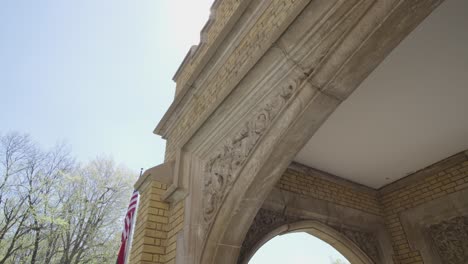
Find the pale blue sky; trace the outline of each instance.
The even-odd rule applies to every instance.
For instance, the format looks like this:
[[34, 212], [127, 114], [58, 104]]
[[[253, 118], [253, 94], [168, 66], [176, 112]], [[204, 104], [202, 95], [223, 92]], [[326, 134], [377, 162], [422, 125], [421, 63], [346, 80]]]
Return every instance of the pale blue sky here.
[[0, 17], [0, 99], [0, 131], [13, 130], [29, 133], [44, 146], [49, 146], [60, 140], [68, 141], [72, 145], [73, 151], [81, 159], [88, 159], [102, 154], [111, 155], [118, 161], [123, 162], [136, 171], [156, 165], [163, 161], [164, 142], [152, 132], [172, 100], [175, 86], [171, 78], [191, 45], [198, 42], [199, 32], [208, 17], [211, 0], [184, 1], [142, 0], [1, 0]]
[[344, 257], [328, 244], [317, 238], [306, 233], [291, 233], [275, 237], [275, 238], [269, 241], [260, 248], [253, 257], [250, 262], [250, 264], [272, 264], [276, 263], [301, 264], [327, 264], [332, 262], [332, 260], [342, 260], [342, 263], [349, 263]]
[[[29, 134], [44, 147], [49, 147], [60, 141], [67, 141], [78, 159], [82, 161], [101, 155], [113, 156], [117, 162], [123, 163], [136, 172], [142, 167], [146, 169], [163, 162], [165, 142], [151, 132], [172, 101], [175, 87], [172, 77], [191, 45], [198, 43], [199, 31], [207, 20], [212, 0], [0, 0], [0, 132], [17, 131]], [[287, 261], [292, 264], [301, 263], [327, 264], [330, 256], [326, 247], [309, 236], [298, 236], [288, 240], [276, 239], [259, 253], [258, 260], [251, 262], [256, 264], [273, 263], [280, 258], [278, 252], [285, 252], [286, 245], [293, 245], [293, 254], [299, 259], [295, 262]], [[321, 254], [322, 260], [314, 259]]]

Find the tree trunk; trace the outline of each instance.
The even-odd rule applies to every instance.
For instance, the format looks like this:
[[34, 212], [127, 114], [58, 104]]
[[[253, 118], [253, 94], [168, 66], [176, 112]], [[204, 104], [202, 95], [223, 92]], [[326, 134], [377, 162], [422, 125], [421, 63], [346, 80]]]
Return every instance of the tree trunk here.
[[35, 264], [36, 263], [37, 255], [39, 249], [40, 235], [40, 228], [39, 228], [37, 219], [35, 219], [34, 222], [35, 238], [34, 242], [34, 246], [31, 259], [31, 264]]

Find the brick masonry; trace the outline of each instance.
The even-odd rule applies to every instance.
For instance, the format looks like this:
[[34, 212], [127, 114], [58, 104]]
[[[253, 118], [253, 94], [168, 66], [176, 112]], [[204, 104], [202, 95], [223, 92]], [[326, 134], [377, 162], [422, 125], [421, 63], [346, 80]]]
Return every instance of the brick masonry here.
[[[212, 74], [206, 86], [200, 88], [192, 87], [197, 95], [187, 100], [182, 110], [177, 114], [172, 116], [173, 120], [177, 119], [176, 125], [170, 135], [166, 149], [166, 160], [174, 160], [176, 150], [194, 128], [198, 124], [204, 120], [210, 113], [221, 101], [220, 100], [230, 93], [235, 86], [250, 69], [257, 62], [270, 46], [280, 35], [285, 30], [282, 27], [287, 24], [286, 20], [290, 18], [292, 13], [297, 13], [298, 7], [303, 6], [305, 1], [291, 0], [277, 0], [270, 3], [253, 27], [249, 31], [239, 44], [226, 59], [218, 70]], [[189, 67], [187, 66], [176, 80], [178, 86], [187, 82], [188, 77], [194, 74], [193, 66]], [[226, 11], [228, 17], [238, 5], [231, 4], [232, 7]], [[193, 62], [187, 64], [197, 64], [197, 58], [203, 57], [196, 54]], [[227, 3], [240, 1], [221, 1]], [[223, 17], [223, 21], [228, 18]]]
[[[176, 152], [199, 124], [203, 122], [217, 106], [232, 90], [239, 81], [258, 60], [283, 31], [282, 26], [288, 24], [287, 19], [306, 1], [292, 0], [284, 0], [272, 1], [259, 18], [256, 24], [252, 26], [236, 47], [216, 71], [212, 72], [203, 87], [192, 87], [193, 82], [204, 69], [209, 51], [219, 45], [222, 33], [244, 1], [238, 0], [217, 0], [214, 5], [214, 14], [202, 32], [202, 43], [188, 55], [175, 78], [177, 85], [177, 95], [189, 86], [194, 95], [183, 102], [183, 106], [165, 122], [175, 124], [167, 138], [166, 161], [174, 160]], [[419, 251], [412, 251], [400, 220], [400, 214], [419, 205], [461, 190], [468, 188], [468, 162], [465, 160], [448, 167], [434, 165], [424, 177], [419, 175], [407, 177], [404, 184], [398, 182], [378, 190], [371, 191], [325, 177], [307, 174], [300, 170], [288, 169], [277, 186], [290, 192], [323, 200], [383, 217], [391, 237], [395, 254], [394, 262], [400, 264], [424, 263]], [[170, 205], [162, 200], [161, 196], [167, 189], [167, 185], [157, 182], [148, 182], [140, 187], [141, 197], [131, 256], [131, 263], [175, 263], [177, 234], [182, 230], [184, 214], [183, 201]]]
[[208, 51], [214, 44], [222, 31], [237, 9], [240, 5], [242, 1], [236, 0], [216, 0], [213, 6], [212, 14], [214, 17], [209, 20], [201, 32], [201, 42], [194, 51], [190, 50], [184, 62], [180, 67], [175, 77], [177, 83], [176, 94], [184, 87], [188, 80], [193, 74], [196, 68], [200, 66], [202, 60]]
[[281, 189], [300, 195], [311, 197], [352, 208], [383, 217], [386, 225], [387, 231], [390, 236], [395, 255], [393, 260], [395, 264], [420, 264], [425, 263], [419, 251], [411, 249], [409, 240], [406, 234], [400, 219], [402, 213], [434, 200], [468, 188], [468, 157], [465, 151], [439, 162], [378, 190], [373, 193], [361, 188], [355, 184], [329, 176], [309, 170], [287, 169], [277, 185]]
[[[291, 13], [303, 3], [296, 0], [278, 0], [271, 3], [254, 27], [248, 33], [219, 70], [213, 75], [212, 79], [208, 81], [209, 85], [197, 91], [199, 95], [188, 102], [183, 113], [178, 117], [177, 126], [171, 136], [167, 139], [165, 161], [175, 160], [175, 154], [180, 144], [195, 125], [208, 115], [211, 108], [215, 106], [214, 102], [228, 94], [235, 87], [226, 87], [226, 83], [235, 83], [241, 79], [240, 71], [247, 72], [269, 47], [269, 43], [279, 36], [278, 28]], [[235, 0], [216, 0], [214, 6], [214, 19], [210, 19], [202, 34], [202, 42], [193, 54], [189, 54], [187, 59], [183, 64], [175, 78], [177, 84], [176, 97], [201, 66], [203, 58], [216, 41], [219, 35], [243, 1]], [[155, 247], [160, 248], [159, 240], [152, 243], [150, 238], [143, 241], [135, 241], [132, 251], [132, 263], [145, 263], [140, 261], [152, 259], [153, 263], [173, 263], [176, 249], [176, 235], [183, 226], [183, 210], [175, 206], [165, 210], [166, 215], [182, 215], [165, 226], [165, 236], [167, 248], [165, 248], [164, 255], [150, 250]], [[151, 193], [152, 200], [160, 202], [160, 194]], [[151, 211], [145, 207], [151, 207], [142, 203], [142, 209], [140, 215], [145, 214], [144, 210]], [[150, 229], [149, 226], [140, 226], [138, 231]], [[150, 226], [154, 226], [152, 221], [146, 220]], [[140, 238], [141, 234], [135, 234]], [[158, 212], [162, 208], [157, 208]]]
[[140, 194], [140, 201], [134, 234], [133, 236], [134, 240], [132, 246], [130, 257], [130, 263], [137, 263], [146, 264], [153, 263], [160, 264], [165, 263], [164, 259], [166, 252], [165, 244], [168, 237], [168, 231], [167, 233], [170, 211], [169, 204], [162, 201], [161, 196], [166, 190], [167, 185], [156, 182], [147, 181], [139, 188]]
[[[393, 263], [398, 264], [420, 264], [425, 263], [419, 251], [411, 249], [410, 242], [400, 219], [402, 213], [434, 200], [468, 188], [468, 156], [465, 151], [439, 162], [378, 190], [374, 190], [304, 166], [296, 164], [287, 169], [277, 184], [278, 188], [298, 195], [310, 197], [366, 212], [383, 218], [394, 250]], [[183, 228], [184, 220], [184, 200], [171, 205], [162, 201], [161, 196], [167, 189], [167, 185], [153, 181], [148, 181], [141, 185], [139, 189], [142, 194], [138, 213], [133, 245], [130, 258], [132, 263], [141, 263], [145, 264], [154, 263], [160, 264], [175, 263], [177, 235]]]
[[277, 185], [280, 189], [292, 192], [296, 194], [312, 197], [359, 210], [376, 215], [382, 215], [378, 201], [377, 192], [369, 188], [363, 186], [355, 187], [359, 185], [350, 182], [345, 184], [346, 181], [340, 179], [332, 180], [332, 176], [323, 176], [325, 174], [312, 171], [294, 169], [288, 168]]
[[141, 195], [136, 224], [130, 257], [130, 263], [149, 264], [170, 264], [175, 263], [176, 245], [176, 238], [179, 231], [182, 230], [184, 214], [183, 200], [173, 205], [163, 201], [161, 196], [167, 191], [167, 185], [156, 181], [147, 180], [138, 188]]
[[168, 203], [162, 201], [161, 196], [166, 191], [167, 187], [166, 185], [161, 183], [148, 181], [142, 185], [139, 189], [141, 195], [133, 238], [134, 238], [130, 255], [130, 263], [139, 263], [144, 264], [155, 263], [159, 264], [165, 263], [166, 249], [166, 245], [168, 238], [168, 231], [172, 214], [170, 215], [171, 211]]
[[183, 229], [184, 209], [184, 204], [182, 200], [176, 204], [170, 209], [170, 214], [169, 221], [166, 227], [167, 231], [167, 238], [165, 241], [164, 245], [166, 249], [166, 254], [164, 258], [164, 263], [172, 264], [175, 263], [176, 250], [176, 246], [177, 234]]
[[[405, 179], [405, 182], [395, 183], [395, 187], [391, 185], [383, 188], [380, 192], [382, 206], [387, 229], [392, 239], [393, 248], [395, 253], [395, 263], [408, 264], [424, 263], [422, 258], [420, 252], [411, 249], [400, 219], [401, 213], [431, 201], [468, 188], [468, 159], [465, 153], [461, 153], [433, 165]], [[413, 181], [411, 177], [415, 178]]]

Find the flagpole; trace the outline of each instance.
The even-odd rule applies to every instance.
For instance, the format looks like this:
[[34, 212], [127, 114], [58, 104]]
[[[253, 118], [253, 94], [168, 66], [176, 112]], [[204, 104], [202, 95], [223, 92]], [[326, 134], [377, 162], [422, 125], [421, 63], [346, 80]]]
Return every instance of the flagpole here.
[[136, 219], [138, 212], [139, 202], [140, 198], [139, 191], [138, 194], [136, 206], [135, 210], [134, 215], [132, 218], [131, 229], [130, 228], [129, 238], [128, 242], [129, 242], [126, 246], [127, 250], [126, 248], [125, 262], [123, 263], [127, 264], [129, 260], [130, 255], [132, 246], [133, 237], [135, 226]]
[[[139, 191], [138, 193], [136, 207], [134, 213], [134, 217], [133, 215], [132, 220], [131, 227], [129, 237], [128, 244], [126, 244], [126, 253], [124, 261], [125, 264], [127, 264], [129, 260], [132, 246], [133, 238], [134, 231], [136, 223], [136, 216], [137, 218], [139, 204], [140, 196]], [[143, 173], [143, 168], [141, 168], [139, 177], [140, 179]]]
[[[129, 261], [132, 245], [133, 239], [133, 235], [135, 231], [136, 219], [138, 212], [139, 203], [140, 199], [140, 195], [138, 190], [134, 190], [131, 197], [129, 206], [125, 215], [124, 222], [124, 228], [121, 235], [122, 239], [120, 248], [117, 257], [116, 264], [127, 264]], [[143, 172], [143, 168], [141, 168], [139, 178], [141, 178]], [[129, 218], [131, 219], [131, 223], [126, 224]], [[136, 195], [136, 201], [133, 199]]]

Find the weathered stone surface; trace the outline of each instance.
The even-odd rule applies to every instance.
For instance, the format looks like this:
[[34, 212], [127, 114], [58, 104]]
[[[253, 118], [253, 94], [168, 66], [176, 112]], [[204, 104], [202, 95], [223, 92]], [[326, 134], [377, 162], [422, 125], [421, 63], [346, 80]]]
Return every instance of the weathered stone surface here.
[[[246, 27], [245, 35], [239, 36], [239, 42], [234, 49], [226, 56], [222, 58], [224, 61], [203, 87], [193, 87], [191, 83], [187, 83], [188, 89], [193, 89], [197, 96], [186, 99], [183, 107], [174, 110], [174, 113], [166, 119], [171, 122], [172, 126], [159, 125], [158, 133], [163, 134], [173, 140], [173, 144], [177, 146], [192, 136], [196, 128], [201, 126], [202, 121], [206, 119], [222, 101], [235, 87], [238, 83], [248, 72], [270, 47], [303, 8], [310, 0], [279, 0], [272, 2], [267, 2], [266, 8], [261, 10], [261, 14], [254, 23]], [[167, 160], [173, 159], [176, 152], [172, 151], [173, 145], [168, 145]], [[178, 79], [185, 83], [188, 77], [180, 76]], [[189, 77], [193, 74], [191, 70], [185, 70]], [[243, 2], [241, 1], [229, 1], [232, 2]]]
[[353, 230], [348, 228], [344, 228], [336, 227], [339, 232], [343, 234], [357, 245], [358, 245], [360, 249], [364, 251], [375, 263], [381, 263], [381, 258], [379, 254], [378, 246], [379, 242], [375, 234], [368, 232]]
[[443, 263], [452, 264], [464, 264], [468, 263], [468, 216], [459, 216], [428, 227], [428, 231]]
[[[157, 263], [221, 263], [232, 264], [245, 258], [247, 251], [272, 229], [306, 219], [315, 222], [314, 231], [327, 227], [326, 238], [340, 246], [351, 244], [357, 247], [342, 247], [357, 256], [368, 255], [375, 263], [438, 263], [428, 252], [428, 242], [411, 233], [420, 231], [412, 219], [428, 220], [432, 237], [436, 238], [441, 257], [456, 264], [466, 260], [462, 253], [467, 245], [461, 242], [466, 221], [452, 214], [465, 206], [468, 175], [466, 156], [461, 157], [454, 166], [428, 176], [376, 190], [354, 192], [352, 187], [312, 176], [300, 183], [296, 174], [292, 179], [280, 180], [293, 158], [333, 112], [402, 39], [442, 1], [436, 0], [286, 0], [271, 1], [261, 0], [244, 1], [218, 0], [214, 6], [219, 8], [205, 29], [202, 44], [191, 56], [177, 75], [179, 95], [157, 132], [168, 139], [167, 160], [175, 160], [173, 184], [146, 187], [136, 244], [142, 246], [134, 249], [139, 259], [145, 253], [145, 261]], [[418, 208], [424, 204], [436, 203], [445, 197], [451, 207], [439, 212], [440, 204], [428, 211], [437, 213], [438, 220], [431, 218]], [[148, 218], [150, 208], [157, 216]], [[158, 220], [147, 227], [148, 219]], [[369, 263], [365, 256], [359, 263]], [[334, 235], [341, 237], [333, 240]]]
[[255, 217], [253, 222], [248, 231], [245, 239], [242, 245], [241, 250], [238, 261], [238, 263], [243, 263], [245, 260], [245, 254], [254, 247], [256, 243], [274, 229], [286, 224], [295, 222], [301, 219], [298, 217], [285, 215], [277, 212], [264, 209], [260, 209]]
[[252, 118], [247, 120], [241, 125], [239, 130], [230, 138], [228, 138], [218, 151], [214, 153], [207, 163], [206, 168], [205, 184], [203, 206], [205, 224], [209, 227], [223, 199], [236, 179], [240, 169], [259, 140], [277, 116], [285, 104], [291, 99], [292, 95], [298, 88], [297, 83], [292, 83], [280, 89], [271, 95], [256, 112], [252, 116]]
[[[434, 264], [443, 263], [428, 233], [427, 227], [440, 223], [459, 216], [468, 214], [468, 168], [468, 157], [464, 151], [403, 179], [380, 190], [386, 224], [393, 241], [394, 250], [398, 259], [402, 260], [418, 262], [422, 261], [426, 264]], [[408, 253], [415, 257], [408, 257]]]
[[[294, 226], [298, 223], [304, 223], [307, 218], [266, 209], [260, 209], [257, 214], [250, 228], [242, 245], [238, 260], [238, 263], [247, 263], [252, 254], [267, 240], [264, 239], [271, 239], [273, 235], [278, 235], [289, 232], [296, 232], [299, 230], [289, 230], [290, 226]], [[352, 243], [353, 243], [370, 257], [374, 263], [382, 263], [378, 248], [379, 242], [376, 235], [369, 231], [354, 229], [347, 227], [333, 225], [329, 225], [324, 222], [322, 225], [327, 226], [330, 230], [333, 229], [341, 235], [349, 239], [350, 248]], [[333, 245], [339, 247], [336, 241], [340, 240], [337, 236], [336, 238], [332, 238], [327, 241]], [[307, 232], [307, 225], [304, 225], [304, 228], [303, 232]], [[349, 256], [351, 259], [355, 256]], [[322, 232], [326, 232], [324, 229]]]

